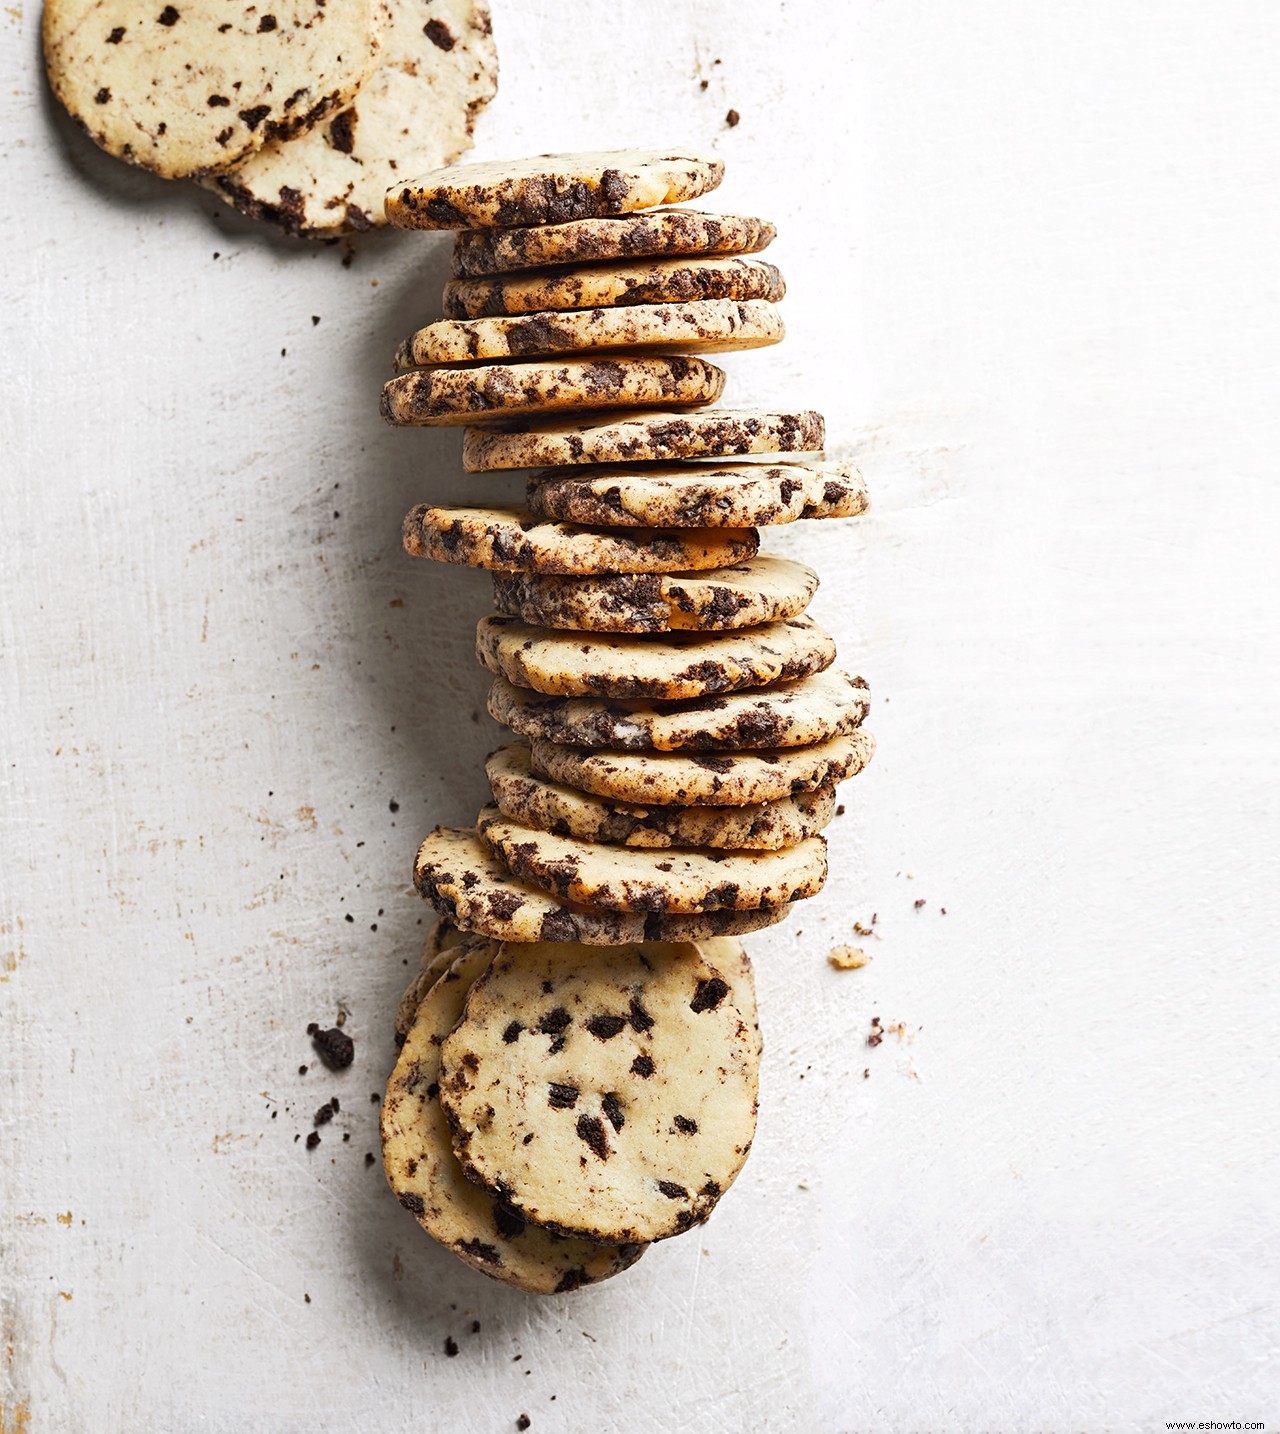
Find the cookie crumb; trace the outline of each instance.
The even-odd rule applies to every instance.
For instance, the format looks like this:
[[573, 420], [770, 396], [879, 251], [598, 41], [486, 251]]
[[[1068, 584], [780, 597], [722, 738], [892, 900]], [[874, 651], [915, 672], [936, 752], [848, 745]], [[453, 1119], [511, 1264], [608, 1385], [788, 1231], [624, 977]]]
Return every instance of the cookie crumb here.
[[527, 1414], [522, 1412], [518, 1417], [516, 1421], [516, 1426], [517, 1430], [522, 1431], [528, 1430], [531, 1426], [532, 1421]]
[[735, 109], [731, 108], [726, 115], [725, 122], [728, 128], [736, 127], [740, 122], [740, 113]]
[[470, 1326], [470, 1333], [474, 1334], [478, 1334], [482, 1328], [479, 1320], [473, 1320]]
[[914, 910], [921, 910], [926, 904], [926, 900], [922, 898], [916, 900], [914, 903]]
[[309, 1293], [304, 1293], [304, 1299], [305, 1303], [309, 1304], [312, 1302]]
[[869, 1047], [876, 1047], [881, 1044], [884, 1038], [884, 1032], [881, 1026], [880, 1018], [876, 1016], [871, 1019], [871, 1030], [866, 1041]]
[[314, 1130], [307, 1135], [305, 1143], [308, 1150], [312, 1150], [319, 1146], [321, 1142], [321, 1138], [318, 1131]]
[[444, 1343], [444, 1351], [447, 1357], [453, 1358], [459, 1354], [459, 1347], [452, 1336], [448, 1336]]
[[316, 315], [311, 315], [311, 321], [314, 326], [318, 326], [321, 321], [320, 316]]
[[846, 808], [844, 804], [838, 804], [836, 808], [835, 815], [838, 817], [842, 816], [846, 813]]
[[364, 1163], [366, 1167], [371, 1166], [375, 1163], [375, 1155], [371, 1152], [366, 1152], [364, 1159]]
[[322, 1031], [314, 1023], [307, 1028], [317, 1052], [326, 1066], [332, 1070], [344, 1069], [350, 1066], [354, 1059], [354, 1041], [336, 1026]]
[[829, 953], [828, 962], [831, 967], [838, 970], [849, 970], [858, 969], [866, 965], [869, 959], [862, 948], [849, 946], [837, 946]]

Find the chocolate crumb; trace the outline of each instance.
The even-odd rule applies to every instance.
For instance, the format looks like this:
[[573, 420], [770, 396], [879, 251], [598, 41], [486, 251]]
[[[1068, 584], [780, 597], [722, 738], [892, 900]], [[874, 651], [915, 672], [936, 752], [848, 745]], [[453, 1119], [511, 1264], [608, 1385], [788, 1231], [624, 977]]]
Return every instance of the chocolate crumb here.
[[876, 1047], [881, 1044], [884, 1038], [884, 1034], [879, 1017], [872, 1017], [871, 1024], [871, 1030], [866, 1042], [871, 1047]]
[[739, 123], [741, 118], [739, 113], [736, 109], [732, 108], [726, 114], [725, 122], [727, 126], [731, 128], [736, 127]]
[[531, 1420], [527, 1413], [522, 1412], [518, 1417], [516, 1421], [516, 1426], [517, 1430], [522, 1431], [528, 1430], [531, 1426]]
[[473, 1320], [470, 1327], [470, 1333], [475, 1334], [479, 1333], [481, 1329], [481, 1323], [477, 1320]]
[[354, 1041], [344, 1032], [336, 1026], [327, 1030], [316, 1029], [312, 1034], [313, 1044], [325, 1065], [332, 1070], [344, 1069], [350, 1066], [354, 1059]]
[[914, 903], [914, 910], [921, 910], [926, 904], [926, 900], [922, 898], [916, 900]]
[[459, 1347], [452, 1336], [448, 1336], [445, 1341], [444, 1346], [444, 1351], [447, 1357], [453, 1358], [457, 1356], [459, 1352]]
[[305, 1144], [308, 1150], [315, 1149], [321, 1142], [321, 1138], [318, 1131], [314, 1130], [308, 1134]]
[[364, 1159], [365, 1166], [372, 1166], [375, 1162], [375, 1155], [371, 1152], [366, 1152]]

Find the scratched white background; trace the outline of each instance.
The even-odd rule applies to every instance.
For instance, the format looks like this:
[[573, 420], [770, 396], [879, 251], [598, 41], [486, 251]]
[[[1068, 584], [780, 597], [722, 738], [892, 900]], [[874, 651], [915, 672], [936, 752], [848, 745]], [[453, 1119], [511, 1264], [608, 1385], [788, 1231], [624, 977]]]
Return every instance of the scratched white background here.
[[[497, 739], [470, 644], [486, 581], [403, 557], [398, 522], [412, 502], [518, 486], [461, 476], [457, 436], [384, 430], [375, 401], [396, 339], [435, 313], [446, 245], [435, 237], [370, 235], [354, 257], [274, 239], [192, 188], [167, 186], [98, 156], [48, 104], [38, 61], [38, 6], [18, 0], [0, 16], [2, 515], [0, 519], [0, 1431], [512, 1430], [523, 1411], [536, 1431], [1150, 1431], [1173, 1419], [1280, 1421], [1277, 1014], [1276, 379], [1280, 10], [1259, 0], [796, 4], [494, 3], [503, 82], [476, 136], [481, 156], [680, 138], [715, 148], [731, 166], [719, 203], [772, 216], [789, 287], [786, 345], [730, 361], [732, 402], [810, 404], [826, 411], [835, 456], [862, 455], [878, 506], [866, 522], [795, 527], [768, 540], [822, 571], [817, 611], [873, 686], [880, 754], [832, 831], [832, 882], [787, 925], [753, 939], [768, 1047], [757, 1149], [708, 1228], [661, 1246], [613, 1285], [542, 1303], [477, 1278], [429, 1244], [369, 1167], [394, 1005], [425, 928], [406, 881], [416, 840], [434, 822], [470, 819], [484, 795], [479, 761]], [[314, 1068], [304, 1027], [344, 1006], [357, 1064], [339, 1077]], [[876, 912], [866, 969], [833, 973], [824, 958]], [[332, 1093], [343, 1108], [313, 1155], [296, 1138]], [[871, 1016], [903, 1032], [867, 1048]]]

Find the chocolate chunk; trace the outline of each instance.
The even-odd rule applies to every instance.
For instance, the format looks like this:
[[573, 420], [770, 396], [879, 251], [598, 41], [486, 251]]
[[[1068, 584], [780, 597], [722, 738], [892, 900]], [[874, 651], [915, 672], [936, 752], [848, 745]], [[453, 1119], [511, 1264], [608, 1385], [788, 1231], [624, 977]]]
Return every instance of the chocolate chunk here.
[[679, 1184], [668, 1181], [658, 1181], [658, 1187], [661, 1193], [668, 1198], [673, 1200], [690, 1198], [687, 1189]]
[[575, 1105], [579, 1095], [579, 1089], [575, 1086], [553, 1082], [549, 1084], [549, 1092], [548, 1103], [552, 1108], [561, 1109], [571, 1108]]
[[697, 1013], [716, 1009], [731, 988], [718, 976], [710, 979], [699, 982], [693, 999], [690, 1004], [690, 1009]]
[[586, 1025], [591, 1034], [603, 1041], [608, 1040], [620, 1033], [627, 1023], [627, 1017], [612, 1015], [599, 1015], [592, 1018]]
[[625, 1117], [618, 1096], [612, 1092], [603, 1096], [602, 1107], [604, 1114], [616, 1132], [620, 1131], [625, 1123]]
[[607, 1160], [610, 1152], [603, 1123], [598, 1117], [584, 1114], [579, 1116], [576, 1125], [576, 1131], [578, 1135], [602, 1161]]

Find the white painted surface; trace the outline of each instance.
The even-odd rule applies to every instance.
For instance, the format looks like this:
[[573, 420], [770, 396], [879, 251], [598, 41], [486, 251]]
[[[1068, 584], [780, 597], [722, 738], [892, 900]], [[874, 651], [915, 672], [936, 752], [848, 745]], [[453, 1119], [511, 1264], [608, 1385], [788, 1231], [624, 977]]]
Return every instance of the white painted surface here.
[[[415, 840], [433, 821], [469, 819], [483, 796], [479, 760], [495, 739], [469, 643], [485, 580], [403, 557], [397, 524], [413, 500], [512, 487], [462, 478], [455, 435], [395, 434], [379, 424], [375, 397], [395, 340], [435, 308], [444, 244], [426, 236], [371, 236], [355, 259], [273, 240], [190, 188], [166, 187], [97, 156], [48, 106], [37, 63], [37, 5], [0, 14], [5, 449], [0, 565], [0, 966], [0, 1430], [511, 1430], [523, 1410], [541, 1431], [1161, 1430], [1166, 1419], [1280, 1421], [1277, 1295], [1275, 449], [1277, 9], [1254, 3], [766, 3], [495, 5], [503, 89], [478, 130], [478, 156], [678, 138], [715, 145], [732, 167], [722, 199], [779, 221], [789, 342], [731, 363], [734, 402], [809, 402], [826, 410], [835, 454], [861, 453], [878, 503], [869, 521], [783, 530], [769, 544], [822, 570], [819, 612], [875, 689], [880, 754], [834, 830], [832, 884], [787, 925], [754, 939], [768, 1047], [761, 1129], [748, 1169], [707, 1229], [664, 1245], [612, 1286], [542, 1304], [478, 1279], [429, 1245], [364, 1161], [391, 1052], [388, 1023], [425, 915], [405, 885]], [[358, 1045], [357, 1067], [339, 1078], [313, 1071], [304, 1025], [343, 1004]], [[883, 937], [864, 971], [834, 974], [824, 956], [875, 911]], [[313, 1156], [293, 1139], [331, 1093], [343, 1109]], [[872, 1014], [906, 1034], [865, 1046]]]

